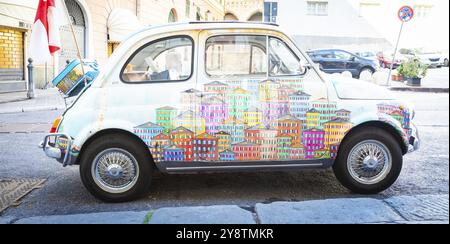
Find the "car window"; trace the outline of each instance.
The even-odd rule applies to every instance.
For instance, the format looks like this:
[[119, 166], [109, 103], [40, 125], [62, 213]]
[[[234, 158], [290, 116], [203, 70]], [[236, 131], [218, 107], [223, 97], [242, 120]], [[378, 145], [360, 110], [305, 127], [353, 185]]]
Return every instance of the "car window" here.
[[317, 55], [318, 57], [328, 59], [333, 59], [335, 58], [334, 53], [325, 51], [321, 51], [323, 52], [319, 52]]
[[207, 74], [214, 77], [241, 76], [267, 76], [267, 47], [266, 43], [267, 37], [263, 36], [235, 35], [227, 35], [225, 36], [216, 36], [208, 39], [206, 45], [205, 65]]
[[270, 51], [269, 52], [269, 76], [284, 76], [288, 75], [290, 76], [301, 75], [305, 73], [305, 68], [304, 61], [300, 60], [284, 42], [276, 38], [271, 37], [269, 40]]
[[123, 69], [121, 76], [122, 80], [126, 82], [156, 82], [179, 81], [187, 80], [192, 74], [193, 52], [193, 40], [189, 37], [177, 37], [161, 40], [148, 44], [135, 53], [127, 63]]
[[341, 60], [350, 60], [352, 56], [352, 55], [346, 52], [340, 51], [334, 51], [335, 57], [336, 59]]

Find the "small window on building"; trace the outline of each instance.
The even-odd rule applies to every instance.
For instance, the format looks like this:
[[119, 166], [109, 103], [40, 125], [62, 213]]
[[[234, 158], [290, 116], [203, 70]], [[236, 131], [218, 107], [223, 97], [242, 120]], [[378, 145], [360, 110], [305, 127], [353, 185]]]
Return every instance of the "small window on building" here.
[[266, 36], [243, 36], [245, 35], [233, 36], [229, 36], [219, 36], [208, 39], [206, 46], [206, 71], [208, 75], [215, 77], [240, 76], [265, 76], [267, 73]]
[[185, 12], [186, 18], [189, 18], [190, 17], [191, 7], [191, 2], [190, 0], [186, 0]]
[[377, 3], [360, 3], [359, 13], [359, 17], [375, 17], [379, 16], [380, 12], [379, 13], [380, 7], [381, 5]]
[[320, 16], [324, 16], [328, 15], [328, 2], [324, 1], [308, 1], [307, 4], [307, 14], [310, 15]]
[[152, 42], [133, 55], [129, 62], [125, 66], [121, 76], [123, 81], [128, 82], [154, 82], [177, 81], [183, 81], [189, 79], [192, 73], [193, 53], [193, 40], [189, 37], [178, 37]]

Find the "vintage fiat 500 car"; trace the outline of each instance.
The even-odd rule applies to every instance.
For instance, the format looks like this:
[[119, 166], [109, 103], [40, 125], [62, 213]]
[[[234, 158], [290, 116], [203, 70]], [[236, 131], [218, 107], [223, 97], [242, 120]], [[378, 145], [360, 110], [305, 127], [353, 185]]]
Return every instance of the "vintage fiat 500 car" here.
[[221, 172], [271, 170], [324, 169], [332, 167], [338, 179], [344, 186], [357, 193], [370, 194], [385, 190], [395, 182], [401, 170], [403, 155], [419, 148], [419, 138], [413, 122], [414, 110], [410, 104], [398, 100], [385, 89], [373, 84], [342, 77], [322, 74], [303, 51], [275, 25], [248, 23], [206, 23], [196, 22], [147, 28], [132, 35], [123, 42], [93, 84], [82, 92], [74, 103], [54, 124], [51, 132], [42, 144], [45, 153], [65, 165], [79, 165], [82, 182], [91, 193], [102, 200], [112, 202], [128, 201], [143, 196], [151, 186], [152, 172], [156, 169], [166, 173]]

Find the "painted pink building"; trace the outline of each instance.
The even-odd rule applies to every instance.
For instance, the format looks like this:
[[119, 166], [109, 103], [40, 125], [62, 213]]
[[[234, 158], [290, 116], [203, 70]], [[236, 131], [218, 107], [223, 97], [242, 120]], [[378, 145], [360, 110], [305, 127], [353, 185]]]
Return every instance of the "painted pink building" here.
[[306, 159], [310, 159], [314, 158], [315, 152], [315, 151], [319, 150], [323, 150], [325, 147], [325, 132], [326, 131], [317, 129], [313, 128], [315, 129], [310, 129], [303, 132], [303, 144], [305, 148], [305, 157]]
[[228, 116], [228, 107], [226, 103], [222, 100], [217, 97], [211, 97], [202, 101], [199, 110], [200, 116], [205, 119], [206, 124], [206, 133], [211, 134], [215, 134], [220, 131], [220, 127], [227, 118]]

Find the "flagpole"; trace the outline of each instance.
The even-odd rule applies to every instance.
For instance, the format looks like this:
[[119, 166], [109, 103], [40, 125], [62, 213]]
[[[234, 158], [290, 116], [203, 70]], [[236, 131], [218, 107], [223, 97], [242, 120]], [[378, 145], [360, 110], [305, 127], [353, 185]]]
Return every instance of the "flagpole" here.
[[64, 0], [61, 0], [64, 10], [65, 13], [70, 27], [75, 44], [77, 51], [78, 57], [80, 61], [82, 71], [84, 79], [85, 87], [87, 86], [87, 82], [86, 75], [84, 67], [84, 63], [82, 57], [80, 49], [76, 36], [74, 27], [70, 17], [70, 15]]

